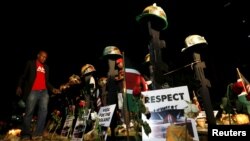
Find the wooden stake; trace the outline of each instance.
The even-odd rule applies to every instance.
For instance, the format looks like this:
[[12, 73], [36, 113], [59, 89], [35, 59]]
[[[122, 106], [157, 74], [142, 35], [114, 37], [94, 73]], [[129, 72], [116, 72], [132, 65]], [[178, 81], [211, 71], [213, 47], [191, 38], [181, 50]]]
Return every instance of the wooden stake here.
[[129, 114], [127, 102], [127, 98], [126, 94], [127, 96], [126, 81], [126, 76], [125, 67], [126, 69], [125, 65], [125, 61], [124, 52], [122, 52], [123, 64], [123, 70], [124, 74], [123, 83], [123, 104], [124, 116], [125, 116], [124, 118], [126, 126], [126, 131], [127, 135], [126, 133], [127, 137], [127, 141], [129, 141], [129, 131], [130, 125], [129, 125], [130, 123], [129, 118], [130, 120], [129, 115]]

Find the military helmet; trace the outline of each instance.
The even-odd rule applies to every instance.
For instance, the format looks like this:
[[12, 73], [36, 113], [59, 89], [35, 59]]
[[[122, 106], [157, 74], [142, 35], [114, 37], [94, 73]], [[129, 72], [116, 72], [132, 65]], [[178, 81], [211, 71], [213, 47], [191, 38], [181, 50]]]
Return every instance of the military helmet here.
[[85, 64], [83, 67], [82, 65], [81, 72], [82, 77], [83, 75], [87, 75], [88, 74], [96, 71], [94, 66], [90, 64]]
[[69, 83], [73, 85], [74, 84], [80, 84], [81, 83], [81, 79], [80, 76], [73, 74], [69, 77]]
[[192, 35], [188, 35], [190, 36], [186, 37], [185, 42], [185, 48], [184, 48], [180, 51], [183, 52], [188, 49], [192, 47], [192, 48], [198, 45], [206, 45], [208, 44], [204, 37], [196, 34]]
[[103, 52], [103, 56], [106, 57], [111, 57], [118, 58], [122, 57], [121, 51], [120, 51], [118, 47], [114, 46], [109, 46], [105, 47], [105, 48]]
[[142, 15], [141, 13], [138, 17], [137, 15], [136, 19], [139, 23], [140, 22], [144, 21], [145, 22], [151, 21], [151, 24], [155, 27], [160, 30], [163, 30], [167, 28], [168, 26], [167, 17], [165, 11], [160, 7], [155, 4], [157, 3], [154, 3], [154, 4], [147, 7], [143, 10]]

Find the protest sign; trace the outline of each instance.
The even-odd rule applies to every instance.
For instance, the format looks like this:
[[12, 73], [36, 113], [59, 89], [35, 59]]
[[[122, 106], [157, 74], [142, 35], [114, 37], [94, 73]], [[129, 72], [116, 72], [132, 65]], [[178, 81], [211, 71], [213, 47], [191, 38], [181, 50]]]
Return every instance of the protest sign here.
[[110, 105], [102, 107], [101, 107], [98, 113], [99, 121], [99, 125], [106, 127], [109, 127], [111, 122], [112, 117], [116, 106], [116, 104], [112, 104], [114, 105]]

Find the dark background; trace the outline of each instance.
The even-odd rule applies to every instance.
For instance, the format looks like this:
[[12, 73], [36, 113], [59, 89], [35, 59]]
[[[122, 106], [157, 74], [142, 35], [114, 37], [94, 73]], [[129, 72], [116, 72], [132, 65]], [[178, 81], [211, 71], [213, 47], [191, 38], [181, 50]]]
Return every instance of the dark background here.
[[51, 83], [57, 87], [66, 82], [71, 74], [79, 74], [82, 66], [87, 63], [93, 64], [99, 73], [102, 71], [101, 65], [101, 57], [104, 48], [109, 45], [116, 45], [128, 57], [136, 64], [141, 64], [144, 60], [144, 56], [148, 53], [147, 42], [143, 37], [145, 33], [134, 19], [140, 14], [144, 8], [156, 2], [158, 6], [162, 7], [166, 13], [169, 25], [167, 29], [161, 32], [161, 39], [166, 40], [166, 48], [163, 49], [163, 60], [169, 65], [169, 69], [173, 70], [186, 64], [187, 57], [180, 52], [185, 45], [184, 41], [187, 36], [193, 34], [198, 34], [205, 37], [208, 43], [208, 48], [202, 58], [207, 61], [206, 76], [211, 82], [213, 91], [210, 93], [213, 105], [217, 105], [223, 95], [225, 95], [226, 87], [229, 83], [236, 81], [236, 67], [239, 68], [246, 78], [250, 79], [249, 72], [249, 51], [250, 44], [249, 29], [249, 6], [246, 2], [234, 0], [213, 1], [205, 0], [126, 0], [116, 1], [107, 0], [78, 3], [61, 2], [55, 3], [14, 3], [2, 4], [1, 29], [1, 71], [2, 79], [0, 105], [0, 119], [9, 119], [13, 111], [12, 106], [15, 99], [15, 94], [17, 79], [22, 73], [26, 60], [35, 58], [38, 50], [43, 49], [47, 50], [49, 54], [47, 62], [50, 67], [51, 72]]

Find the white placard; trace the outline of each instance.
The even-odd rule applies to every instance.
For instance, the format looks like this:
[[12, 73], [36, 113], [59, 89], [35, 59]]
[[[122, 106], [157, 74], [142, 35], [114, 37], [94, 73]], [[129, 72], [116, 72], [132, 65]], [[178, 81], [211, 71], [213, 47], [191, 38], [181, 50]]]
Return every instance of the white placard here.
[[99, 123], [99, 125], [107, 127], [111, 126], [110, 125], [111, 121], [116, 105], [117, 104], [112, 104], [114, 105], [110, 105], [102, 107], [101, 107], [98, 113]]
[[[153, 111], [155, 112], [163, 110], [172, 109], [183, 109], [188, 106], [186, 101], [190, 101], [190, 98], [188, 88], [187, 86], [179, 86], [181, 87], [176, 87], [164, 89], [154, 90], [142, 92], [142, 93], [145, 97], [145, 104], [149, 109], [150, 112]], [[165, 109], [162, 109], [163, 108]]]
[[142, 119], [148, 123], [151, 129], [151, 133], [148, 135], [145, 134], [144, 130], [141, 131], [143, 131], [142, 140], [145, 141], [166, 141], [167, 135], [167, 129], [172, 125], [188, 125], [189, 132], [191, 137], [196, 141], [199, 141], [197, 130], [194, 119], [186, 119], [184, 116], [184, 110], [188, 105], [187, 101], [191, 102], [189, 93], [188, 88], [187, 86], [179, 86], [181, 87], [176, 87], [164, 89], [154, 90], [143, 92], [141, 93], [145, 96], [144, 103], [145, 101], [145, 106], [149, 109], [151, 116], [148, 120], [145, 116], [146, 115], [142, 114]]

